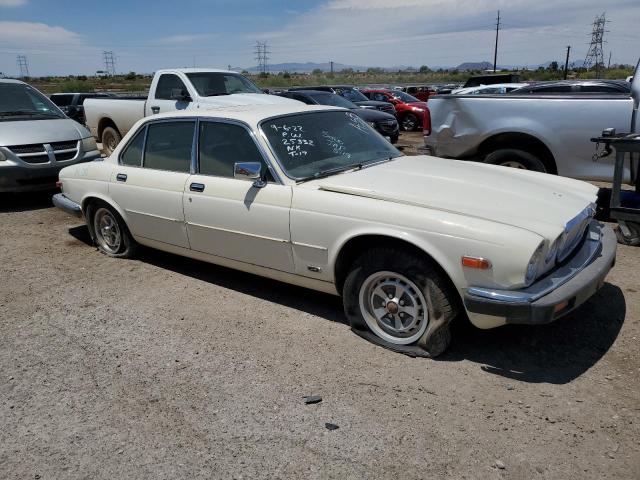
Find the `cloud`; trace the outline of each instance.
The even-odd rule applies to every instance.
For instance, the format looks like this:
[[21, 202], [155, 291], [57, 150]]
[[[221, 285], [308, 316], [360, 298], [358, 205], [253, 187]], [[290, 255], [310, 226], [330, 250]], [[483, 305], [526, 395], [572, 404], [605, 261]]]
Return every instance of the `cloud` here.
[[83, 44], [81, 36], [62, 27], [48, 25], [43, 23], [25, 22], [0, 21], [0, 43], [7, 45], [19, 46], [25, 48], [54, 46], [57, 44], [76, 46]]
[[202, 34], [180, 34], [163, 37], [153, 42], [160, 45], [179, 44], [187, 44], [210, 40], [220, 35], [213, 33], [204, 33]]
[[[599, 0], [565, 0], [560, 4], [555, 0], [498, 0], [490, 3], [473, 0], [328, 0], [323, 4], [290, 19], [278, 30], [257, 34], [259, 38], [269, 41], [272, 50], [271, 63], [307, 59], [316, 61], [329, 59], [342, 63], [367, 66], [419, 65], [452, 66], [465, 61], [492, 60], [497, 9], [501, 10], [501, 39], [498, 62], [503, 64], [526, 65], [559, 58], [566, 45], [572, 44], [575, 56], [585, 55], [592, 21], [596, 14], [600, 14], [603, 7]], [[631, 62], [635, 56], [640, 37], [632, 19], [640, 17], [640, 4], [635, 0], [610, 0], [607, 6], [607, 18], [612, 20], [608, 27], [607, 39], [617, 61]]]
[[25, 5], [27, 2], [27, 0], [0, 0], [0, 7], [17, 7]]

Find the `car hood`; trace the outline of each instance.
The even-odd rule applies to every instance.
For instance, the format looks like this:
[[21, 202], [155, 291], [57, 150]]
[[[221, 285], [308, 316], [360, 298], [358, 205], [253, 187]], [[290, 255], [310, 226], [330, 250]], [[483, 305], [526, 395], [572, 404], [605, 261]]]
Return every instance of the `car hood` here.
[[67, 118], [59, 119], [28, 120], [12, 121], [5, 121], [0, 123], [0, 146], [9, 146], [26, 144], [49, 143], [54, 142], [76, 140], [90, 136], [89, 130], [72, 120]]
[[369, 122], [388, 121], [396, 121], [396, 116], [377, 110], [361, 108], [356, 109], [352, 109], [353, 114], [354, 113], [364, 120]]
[[585, 182], [539, 173], [472, 162], [450, 160], [427, 156], [399, 157], [388, 162], [360, 170], [337, 175], [305, 184], [326, 191], [439, 210], [483, 219], [529, 230], [551, 240], [559, 235], [567, 222], [596, 200], [597, 188]]
[[378, 108], [393, 105], [387, 102], [375, 101], [370, 100], [368, 101], [364, 101], [352, 102], [359, 106], [364, 107], [371, 107]]
[[278, 105], [287, 104], [291, 105], [294, 101], [298, 106], [301, 102], [299, 101], [275, 95], [254, 93], [241, 93], [239, 94], [234, 94], [221, 96], [203, 97], [198, 100], [202, 103], [209, 104], [216, 106], [228, 106], [251, 105]]

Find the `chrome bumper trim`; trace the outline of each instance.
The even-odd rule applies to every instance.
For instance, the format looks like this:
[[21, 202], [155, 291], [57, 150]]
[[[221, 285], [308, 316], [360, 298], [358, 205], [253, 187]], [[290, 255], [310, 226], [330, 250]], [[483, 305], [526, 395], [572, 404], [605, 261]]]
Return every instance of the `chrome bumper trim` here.
[[82, 210], [80, 205], [67, 198], [63, 193], [60, 193], [53, 195], [52, 200], [53, 204], [58, 208], [74, 216], [78, 217], [82, 217]]

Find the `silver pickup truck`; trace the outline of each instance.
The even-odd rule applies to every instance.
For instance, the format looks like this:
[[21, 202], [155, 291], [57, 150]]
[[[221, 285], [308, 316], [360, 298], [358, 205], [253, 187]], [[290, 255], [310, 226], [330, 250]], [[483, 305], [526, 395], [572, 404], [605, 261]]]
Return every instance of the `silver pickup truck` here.
[[292, 103], [299, 104], [297, 101], [266, 94], [245, 77], [233, 71], [210, 69], [183, 68], [162, 70], [156, 72], [152, 81], [148, 97], [123, 97], [87, 99], [84, 103], [84, 111], [87, 125], [96, 139], [103, 144], [103, 150], [110, 155], [123, 137], [138, 120], [150, 115], [178, 110], [183, 110], [220, 107], [225, 106]]
[[[440, 95], [430, 98], [428, 104], [432, 125], [426, 127], [424, 133], [425, 147], [434, 155], [447, 158], [478, 160], [493, 164], [539, 171], [580, 179], [611, 181], [613, 173], [613, 156], [593, 161], [594, 145], [589, 139], [599, 136], [606, 128], [615, 128], [617, 132], [636, 132], [635, 126], [639, 120], [638, 105], [640, 98], [640, 76], [637, 69], [633, 80], [631, 97], [624, 95], [583, 94], [579, 95], [551, 94], [544, 95], [528, 94], [480, 95]], [[629, 170], [625, 174], [625, 181], [629, 181], [631, 176]]]

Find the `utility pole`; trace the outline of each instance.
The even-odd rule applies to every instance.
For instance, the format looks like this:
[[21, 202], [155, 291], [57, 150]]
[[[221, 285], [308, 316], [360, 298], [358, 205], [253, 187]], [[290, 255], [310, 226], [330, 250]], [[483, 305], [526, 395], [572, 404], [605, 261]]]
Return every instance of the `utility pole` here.
[[565, 63], [564, 74], [564, 78], [566, 81], [568, 72], [568, 67], [570, 52], [571, 46], [567, 46], [566, 58]]
[[20, 76], [21, 78], [30, 77], [28, 68], [27, 57], [24, 55], [18, 55], [17, 57], [17, 61], [20, 72]]
[[610, 51], [608, 62], [607, 69], [608, 70], [610, 69], [611, 61], [612, 52]]
[[114, 76], [116, 72], [115, 67], [115, 63], [113, 51], [103, 51], [103, 54], [105, 66], [105, 70], [109, 75]]
[[495, 40], [494, 57], [494, 61], [493, 70], [495, 74], [497, 67], [497, 60], [498, 40], [499, 36], [500, 20], [500, 10], [498, 10], [497, 20], [496, 25], [496, 36]]
[[592, 25], [592, 37], [589, 49], [584, 61], [583, 66], [587, 70], [595, 65], [596, 73], [596, 78], [600, 78], [600, 69], [604, 67], [603, 40], [605, 29], [605, 25], [607, 22], [605, 18], [605, 12], [601, 16], [596, 16]]
[[330, 72], [333, 76], [334, 70], [334, 62], [332, 61], [330, 61]]

